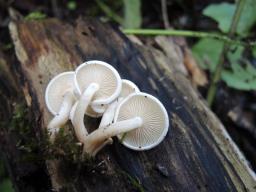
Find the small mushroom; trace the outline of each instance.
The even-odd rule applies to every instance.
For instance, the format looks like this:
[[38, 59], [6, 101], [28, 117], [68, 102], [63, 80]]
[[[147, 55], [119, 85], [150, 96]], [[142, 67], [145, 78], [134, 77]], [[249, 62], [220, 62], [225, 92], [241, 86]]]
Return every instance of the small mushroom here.
[[47, 126], [50, 137], [51, 142], [53, 142], [57, 133], [59, 132], [60, 127], [61, 127], [67, 122], [69, 118], [69, 114], [72, 106], [75, 101], [75, 97], [73, 91], [74, 85], [73, 87], [74, 72], [70, 71], [71, 72], [65, 72], [60, 74], [56, 76], [51, 80], [47, 86], [45, 94], [45, 99], [46, 105], [48, 109], [54, 116], [54, 117]]
[[[138, 87], [132, 82], [128, 80], [124, 79], [122, 79], [122, 87], [121, 92], [118, 98], [108, 106], [102, 117], [99, 127], [99, 129], [102, 129], [109, 125], [113, 123], [115, 112], [117, 107], [121, 102], [122, 100], [131, 94], [140, 92]], [[109, 138], [106, 140], [94, 150], [94, 154], [97, 154], [104, 146], [108, 144], [112, 144], [113, 142], [112, 138]]]
[[132, 82], [128, 80], [124, 79], [122, 79], [122, 87], [120, 95], [118, 97], [115, 101], [110, 104], [104, 113], [102, 117], [101, 124], [100, 122], [99, 128], [104, 127], [114, 122], [111, 121], [113, 121], [116, 109], [118, 105], [119, 104], [120, 104], [122, 100], [128, 96], [133, 93], [137, 93], [140, 92], [138, 87]]
[[159, 144], [163, 140], [166, 135], [168, 131], [169, 125], [169, 118], [166, 110], [162, 103], [158, 99], [153, 96], [149, 94], [143, 93], [139, 93], [137, 94], [133, 94], [123, 101], [117, 109], [115, 117], [115, 122], [123, 121], [131, 118], [137, 116], [143, 119], [143, 125], [138, 128], [126, 133], [125, 137], [123, 139], [123, 134], [118, 135], [118, 137], [126, 147], [135, 150], [147, 150], [152, 148]]
[[91, 103], [96, 106], [107, 105], [117, 98], [121, 91], [121, 79], [117, 71], [110, 65], [104, 62], [100, 61], [90, 61], [82, 64], [76, 69], [75, 73], [75, 86], [77, 91], [80, 95], [77, 105], [74, 109], [73, 114], [71, 114], [72, 121], [75, 131], [77, 137], [80, 142], [83, 142], [85, 137], [89, 134], [85, 127], [83, 122], [84, 118], [84, 114], [91, 114], [87, 113]]
[[159, 144], [163, 140], [166, 135], [168, 131], [169, 123], [168, 115], [164, 107], [160, 101], [156, 98], [151, 95], [145, 93], [139, 92], [141, 93], [134, 93], [125, 98], [117, 108], [114, 120], [114, 123], [102, 129], [98, 129], [93, 132], [84, 138], [84, 151], [91, 155], [95, 155], [95, 149], [102, 143], [111, 137], [116, 136], [120, 139], [122, 138], [122, 134], [127, 133], [122, 143], [127, 147], [131, 149], [138, 150], [147, 150], [152, 148]]
[[119, 98], [124, 98], [128, 96], [133, 93], [137, 93], [140, 92], [139, 88], [131, 81], [126, 79], [122, 79], [122, 87], [121, 92], [119, 96]]

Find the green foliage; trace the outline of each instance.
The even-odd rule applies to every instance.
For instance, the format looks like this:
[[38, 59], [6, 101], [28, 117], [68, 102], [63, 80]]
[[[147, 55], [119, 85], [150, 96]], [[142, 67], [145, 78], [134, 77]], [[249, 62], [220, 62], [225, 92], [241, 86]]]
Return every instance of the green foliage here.
[[[221, 41], [213, 39], [201, 39], [199, 42], [192, 47], [192, 51], [198, 62], [201, 68], [206, 69], [208, 69], [212, 73], [215, 69], [218, 62], [224, 43]], [[237, 60], [241, 58], [244, 48], [241, 46], [233, 46], [228, 53], [228, 59], [231, 63], [233, 62], [237, 62]]]
[[10, 180], [6, 175], [7, 175], [5, 170], [4, 163], [1, 159], [1, 156], [0, 158], [0, 191], [3, 192], [12, 192], [14, 191], [12, 185], [11, 181]]
[[[244, 47], [240, 46], [230, 46], [230, 49], [227, 54], [227, 60], [230, 65], [229, 69], [223, 69], [221, 76], [222, 80], [229, 86], [236, 89], [243, 90], [249, 90], [256, 89], [256, 69], [248, 62], [244, 61], [245, 65], [241, 66], [241, 60]], [[198, 43], [194, 45], [192, 49], [193, 53], [197, 60], [201, 68], [206, 69], [213, 73], [214, 72], [219, 61], [220, 56], [225, 42], [214, 39], [200, 39]], [[216, 21], [221, 31], [227, 33], [230, 27], [232, 20], [232, 18], [236, 8], [236, 4], [222, 3], [208, 6], [203, 12], [203, 14], [210, 17]], [[256, 21], [256, 4], [251, 2], [255, 0], [247, 0], [237, 28], [237, 34], [243, 36], [249, 33], [249, 31], [253, 25]], [[256, 47], [253, 52], [256, 56]]]
[[223, 47], [223, 42], [213, 39], [201, 39], [199, 42], [192, 47], [192, 51], [198, 62], [201, 68], [205, 69], [209, 69], [211, 73], [212, 72], [214, 71], [218, 62], [218, 59], [221, 53], [221, 51]]
[[8, 43], [4, 44], [1, 48], [1, 50], [6, 51], [11, 49], [12, 47], [13, 49], [13, 44], [11, 43]]
[[252, 53], [255, 59], [256, 57], [256, 45], [254, 48], [253, 46]]
[[[230, 48], [230, 50], [227, 55], [227, 59], [230, 64], [230, 69], [226, 69], [222, 71], [221, 79], [225, 81], [227, 85], [233, 88], [241, 90], [249, 90], [256, 89], [256, 69], [250, 64], [246, 60], [244, 66], [240, 66], [242, 55], [244, 48], [241, 46], [235, 46]], [[214, 72], [220, 56], [222, 48], [224, 43], [220, 41], [212, 39], [201, 39], [198, 43], [194, 45], [192, 49], [193, 53], [197, 60], [201, 68], [209, 70], [210, 72]]]
[[219, 4], [213, 4], [207, 7], [203, 10], [203, 15], [207, 16], [215, 20], [218, 24], [219, 29], [223, 32], [227, 33], [230, 27], [231, 22], [233, 15], [235, 11], [235, 6], [234, 4], [226, 3], [223, 3]]
[[71, 0], [72, 1], [68, 1], [67, 6], [68, 9], [72, 11], [75, 10], [76, 10], [77, 6], [77, 3], [75, 1]]
[[14, 190], [12, 186], [12, 184], [10, 180], [8, 179], [4, 179], [0, 184], [0, 191], [3, 192], [13, 192]]
[[[73, 134], [67, 130], [65, 132], [64, 128], [61, 128], [59, 132], [56, 136], [54, 143], [49, 142], [49, 139], [46, 144], [46, 145], [48, 149], [47, 159], [52, 159], [59, 158], [64, 159], [71, 162], [76, 163], [80, 162], [82, 157], [81, 156], [81, 146], [78, 146], [76, 142], [74, 137], [72, 136]], [[88, 159], [87, 157], [86, 160]]]
[[[125, 28], [128, 29], [133, 29], [140, 28], [142, 22], [141, 9], [141, 0], [123, 0], [113, 1], [112, 4], [113, 6], [109, 7], [111, 6], [107, 5], [106, 1], [98, 0], [95, 1], [100, 9], [106, 14], [107, 18], [111, 19], [120, 24]], [[119, 7], [119, 2], [124, 3], [120, 5], [123, 6], [123, 12], [124, 16], [122, 17], [117, 14], [115, 10], [116, 7]]]
[[19, 161], [23, 161], [38, 162], [42, 160], [41, 156], [36, 155], [39, 148], [39, 144], [34, 135], [33, 131], [29, 117], [29, 111], [25, 103], [18, 103], [14, 105], [14, 108], [12, 118], [8, 124], [6, 125], [9, 129], [8, 131], [12, 134], [16, 135], [19, 140], [17, 140], [16, 145], [17, 149], [21, 151], [22, 155]]
[[23, 102], [22, 104], [19, 103], [14, 106], [14, 110], [13, 112], [12, 119], [9, 123], [10, 131], [15, 131], [17, 132], [25, 135], [30, 133], [31, 131], [30, 122], [29, 124], [28, 117], [28, 110]]
[[124, 22], [122, 17], [121, 17], [117, 14], [108, 6], [102, 1], [100, 0], [95, 0], [95, 1], [99, 7], [107, 16], [108, 17], [118, 23], [121, 24]]
[[124, 22], [123, 24], [124, 28], [134, 29], [136, 28], [140, 28], [142, 22], [141, 11], [141, 1], [139, 0], [123, 0], [124, 4]]
[[[209, 5], [205, 10], [204, 8], [203, 14], [215, 20], [218, 24], [219, 29], [223, 32], [227, 33], [230, 27], [232, 19], [233, 16], [236, 8], [236, 4], [227, 3], [223, 2], [225, 3], [215, 4]], [[256, 5], [255, 0], [246, 0], [243, 13], [242, 14], [238, 24], [237, 31], [235, 32], [241, 36], [246, 36], [249, 32], [253, 25], [255, 24], [256, 20]]]
[[30, 13], [25, 17], [25, 20], [41, 20], [46, 18], [47, 17], [46, 14], [43, 13], [39, 11], [35, 11]]
[[222, 79], [226, 82], [228, 86], [241, 90], [249, 90], [256, 89], [256, 69], [249, 63], [245, 61], [244, 61], [243, 65], [239, 65], [241, 64], [235, 62], [231, 63], [231, 70], [224, 70], [222, 73]]

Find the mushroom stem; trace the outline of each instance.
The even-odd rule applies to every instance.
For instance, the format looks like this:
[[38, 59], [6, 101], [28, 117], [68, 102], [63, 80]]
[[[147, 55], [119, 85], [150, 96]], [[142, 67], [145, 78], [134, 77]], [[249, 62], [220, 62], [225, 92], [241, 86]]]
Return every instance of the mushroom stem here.
[[50, 122], [47, 127], [50, 135], [50, 140], [52, 143], [55, 139], [56, 135], [59, 131], [60, 127], [62, 127], [69, 119], [69, 114], [73, 104], [75, 100], [73, 93], [71, 91], [67, 91], [64, 95], [64, 96], [60, 109], [58, 113]]
[[90, 154], [94, 157], [95, 157], [97, 153], [107, 145], [109, 145], [113, 144], [113, 139], [112, 138], [108, 138], [108, 139], [104, 141], [104, 142], [94, 149], [92, 153]]
[[70, 112], [69, 117], [70, 121], [71, 119], [72, 125], [73, 123], [74, 115], [78, 102], [77, 100], [73, 105]]
[[76, 108], [74, 114], [72, 121], [76, 135], [79, 141], [83, 143], [84, 139], [88, 134], [88, 132], [84, 124], [84, 115], [94, 95], [99, 88], [99, 85], [95, 83], [91, 83], [83, 93], [80, 98], [79, 100]]
[[[110, 104], [107, 109], [104, 113], [101, 120], [99, 127], [99, 129], [102, 129], [107, 126], [111, 124], [112, 122], [113, 124], [113, 121], [116, 109], [120, 101], [120, 100], [121, 99], [117, 100]], [[113, 142], [112, 138], [108, 138], [107, 140], [103, 141], [103, 143], [93, 152], [96, 154], [92, 156], [94, 156], [103, 148], [108, 144], [112, 144]]]
[[99, 128], [103, 128], [111, 124], [114, 118], [116, 108], [118, 104], [118, 102], [116, 101], [112, 103], [108, 106], [108, 107], [106, 111], [105, 111], [103, 115], [100, 123]]
[[105, 140], [114, 136], [116, 136], [122, 133], [128, 132], [134, 129], [141, 127], [143, 123], [142, 119], [139, 117], [134, 117], [134, 118], [117, 122], [108, 126], [94, 131], [86, 137], [84, 139], [84, 147], [83, 152], [85, 152], [91, 155], [96, 155], [95, 151], [96, 151], [101, 144], [104, 143]]

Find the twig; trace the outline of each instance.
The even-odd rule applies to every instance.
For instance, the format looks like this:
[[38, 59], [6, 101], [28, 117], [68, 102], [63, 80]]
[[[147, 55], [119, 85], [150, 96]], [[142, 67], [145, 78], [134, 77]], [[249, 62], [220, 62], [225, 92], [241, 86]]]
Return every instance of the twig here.
[[[210, 107], [211, 107], [212, 104], [216, 94], [217, 86], [218, 83], [221, 77], [221, 74], [223, 67], [225, 59], [225, 56], [229, 49], [230, 43], [231, 42], [225, 42], [220, 56], [219, 59], [218, 63], [214, 72], [213, 77], [211, 82], [210, 87], [207, 94], [207, 101]], [[233, 37], [236, 31], [237, 26], [243, 9], [245, 2], [245, 0], [239, 0], [237, 5], [236, 8], [234, 16], [233, 16], [231, 25], [229, 30], [228, 37]]]
[[112, 9], [100, 0], [97, 0], [95, 1], [99, 7], [108, 17], [112, 19], [116, 22], [120, 24], [123, 24], [124, 21], [123, 18], [118, 15], [111, 10]]
[[126, 34], [140, 35], [147, 36], [163, 35], [180, 36], [188, 37], [205, 38], [210, 38], [220, 40], [227, 43], [232, 44], [246, 46], [256, 46], [256, 42], [245, 42], [240, 40], [234, 39], [231, 38], [226, 35], [221, 34], [212, 32], [213, 33], [196, 31], [185, 30], [181, 30], [167, 29], [169, 30], [161, 29], [123, 29], [122, 31]]
[[166, 29], [170, 28], [170, 25], [168, 17], [167, 5], [166, 0], [161, 0], [161, 4], [162, 14], [164, 25]]

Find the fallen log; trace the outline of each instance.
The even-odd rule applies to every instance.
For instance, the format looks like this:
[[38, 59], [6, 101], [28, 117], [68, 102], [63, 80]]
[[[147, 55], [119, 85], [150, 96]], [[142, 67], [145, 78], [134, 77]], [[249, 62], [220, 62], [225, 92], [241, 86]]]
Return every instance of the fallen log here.
[[[18, 84], [22, 91], [28, 108], [30, 112], [30, 128], [35, 134], [35, 138], [39, 143], [44, 143], [46, 126], [52, 117], [47, 110], [44, 100], [44, 91], [50, 79], [61, 72], [72, 70], [85, 61], [94, 59], [106, 61], [115, 67], [123, 78], [129, 79], [136, 83], [141, 90], [149, 93], [159, 98], [167, 109], [170, 119], [170, 129], [164, 141], [158, 146], [150, 151], [138, 152], [129, 150], [115, 140], [114, 144], [103, 149], [94, 160], [86, 162], [80, 162], [73, 152], [71, 160], [65, 158], [67, 145], [58, 146], [63, 155], [56, 160], [46, 155], [41, 160], [47, 167], [48, 179], [42, 180], [42, 184], [49, 192], [52, 188], [58, 191], [252, 191], [256, 190], [256, 177], [242, 154], [233, 142], [218, 119], [208, 108], [201, 97], [192, 87], [184, 74], [176, 65], [183, 62], [182, 48], [171, 39], [165, 39], [171, 42], [172, 52], [168, 49], [162, 48], [157, 39], [153, 44], [147, 44], [137, 41], [133, 43], [117, 29], [108, 24], [104, 24], [95, 19], [79, 18], [74, 24], [54, 19], [48, 19], [40, 21], [27, 21], [17, 18], [11, 21], [9, 28], [18, 61], [10, 66], [16, 70], [11, 74], [20, 80]], [[100, 119], [85, 118], [90, 124], [91, 129], [97, 128]], [[68, 136], [72, 137], [72, 125], [67, 125], [65, 129]], [[17, 184], [16, 188], [21, 191], [25, 189], [24, 185]], [[9, 155], [9, 164], [13, 161], [7, 148], [4, 152]], [[14, 169], [10, 169], [13, 175], [20, 175]], [[39, 145], [41, 152], [46, 150]], [[36, 190], [36, 184], [31, 190]], [[45, 154], [38, 152], [38, 156]], [[26, 177], [31, 173], [27, 172]], [[20, 181], [24, 178], [20, 176]]]

